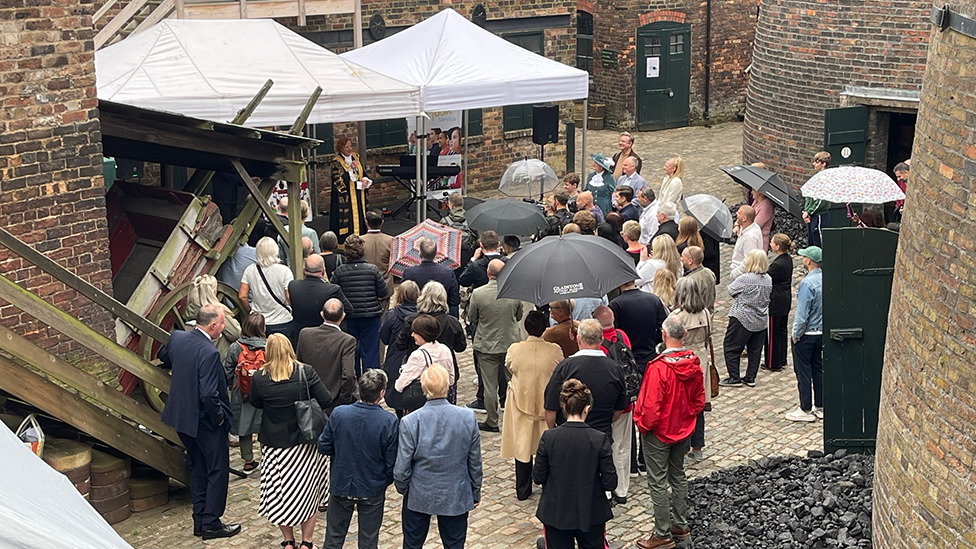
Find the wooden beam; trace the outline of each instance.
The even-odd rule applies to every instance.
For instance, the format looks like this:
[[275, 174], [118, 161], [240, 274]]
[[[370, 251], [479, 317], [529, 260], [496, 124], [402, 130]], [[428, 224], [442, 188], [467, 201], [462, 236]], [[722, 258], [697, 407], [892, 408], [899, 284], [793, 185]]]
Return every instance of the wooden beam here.
[[[231, 232], [223, 248], [219, 251], [210, 268], [208, 273], [213, 276], [226, 259], [236, 253], [241, 242], [245, 240], [245, 232], [252, 227], [260, 214], [260, 210], [254, 197], [249, 195], [242, 210], [232, 224]], [[275, 185], [274, 180], [263, 180], [259, 186], [259, 194], [265, 197], [264, 203], [270, 195]]]
[[300, 183], [289, 183], [287, 190], [288, 202], [289, 236], [285, 240], [286, 244], [289, 248], [289, 266], [296, 280], [301, 280], [303, 277], [303, 272], [302, 234], [301, 227], [304, 223], [304, 219], [301, 215], [301, 192]]
[[109, 0], [102, 5], [96, 12], [92, 18], [92, 23], [93, 25], [106, 15], [109, 10], [116, 4], [118, 0]]
[[132, 0], [95, 35], [94, 40], [94, 46], [95, 50], [99, 49], [104, 45], [113, 37], [140, 12], [149, 0]]
[[[267, 94], [273, 85], [273, 81], [268, 79], [246, 106], [237, 113], [232, 121], [233, 124], [241, 125], [247, 120]], [[201, 170], [197, 170], [186, 184], [185, 189], [194, 194], [199, 195], [210, 181], [214, 173], [213, 171]]]
[[1, 389], [88, 434], [100, 441], [152, 467], [185, 484], [190, 484], [183, 452], [167, 443], [141, 431], [135, 426], [85, 401], [80, 397], [17, 365], [0, 356], [0, 385]]
[[168, 341], [170, 334], [154, 323], [131, 310], [111, 296], [72, 273], [53, 260], [22, 241], [4, 229], [0, 227], [0, 243], [24, 259], [36, 266], [42, 271], [52, 276], [104, 308], [131, 326], [136, 330], [162, 343]]
[[149, 362], [142, 357], [102, 335], [68, 314], [14, 283], [4, 276], [0, 276], [0, 299], [4, 300], [98, 354], [104, 358], [148, 383], [161, 389], [165, 392], [169, 391], [170, 378], [169, 374]]
[[298, 0], [298, 23], [301, 27], [306, 25], [306, 0]]
[[311, 113], [323, 90], [320, 86], [317, 86], [303, 108], [298, 117], [288, 132], [293, 135], [300, 135], [304, 128], [307, 120]]
[[239, 0], [238, 4], [239, 8], [239, 19], [248, 19], [248, 13], [247, 0]]
[[[210, 2], [200, 3], [184, 0], [184, 12], [187, 19], [242, 19], [240, 1]], [[297, 0], [248, 0], [246, 4], [246, 18], [298, 17], [299, 9]], [[305, 0], [305, 16], [322, 15], [351, 14], [354, 10], [353, 2], [349, 0]]]
[[163, 0], [160, 4], [153, 9], [138, 25], [130, 35], [134, 35], [154, 25], [174, 12], [175, 8], [175, 0]]
[[242, 180], [251, 196], [256, 202], [258, 206], [281, 236], [283, 240], [288, 241], [288, 230], [286, 230], [275, 212], [267, 202], [267, 197], [262, 198], [261, 192], [258, 186], [252, 181], [250, 176], [243, 167], [238, 159], [232, 158], [230, 161], [235, 171]]
[[177, 19], [181, 19], [185, 18], [184, 4], [184, 0], [176, 0], [175, 5], [175, 16]]
[[78, 391], [82, 395], [93, 400], [123, 416], [141, 424], [175, 444], [183, 445], [174, 430], [162, 422], [158, 412], [113, 388], [36, 345], [5, 327], [0, 326], [0, 345], [5, 351]]

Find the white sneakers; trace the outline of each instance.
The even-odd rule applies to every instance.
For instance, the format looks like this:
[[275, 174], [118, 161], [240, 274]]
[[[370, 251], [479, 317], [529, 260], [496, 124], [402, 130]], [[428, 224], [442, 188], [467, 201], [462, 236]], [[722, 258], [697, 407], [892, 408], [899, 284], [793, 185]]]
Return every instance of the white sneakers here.
[[795, 422], [813, 422], [817, 420], [817, 416], [812, 413], [805, 412], [801, 408], [797, 408], [797, 409], [786, 414], [785, 417], [787, 420]]
[[812, 411], [812, 414], [818, 419], [823, 420], [824, 416], [823, 408], [821, 407], [814, 407]]

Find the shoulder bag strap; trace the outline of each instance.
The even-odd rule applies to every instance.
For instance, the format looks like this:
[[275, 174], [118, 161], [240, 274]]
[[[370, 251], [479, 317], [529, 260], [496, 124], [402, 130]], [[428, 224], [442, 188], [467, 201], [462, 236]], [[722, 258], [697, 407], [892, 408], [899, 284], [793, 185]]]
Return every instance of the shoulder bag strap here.
[[291, 310], [275, 293], [272, 289], [260, 265], [261, 264], [256, 264], [257, 269], [262, 280], [264, 284], [269, 292], [271, 296], [281, 307], [290, 312]]
[[294, 362], [299, 371], [299, 400], [301, 400], [301, 389], [304, 384], [306, 395], [306, 400], [311, 400], [310, 394], [310, 390], [309, 386], [304, 370], [304, 364], [299, 362]]

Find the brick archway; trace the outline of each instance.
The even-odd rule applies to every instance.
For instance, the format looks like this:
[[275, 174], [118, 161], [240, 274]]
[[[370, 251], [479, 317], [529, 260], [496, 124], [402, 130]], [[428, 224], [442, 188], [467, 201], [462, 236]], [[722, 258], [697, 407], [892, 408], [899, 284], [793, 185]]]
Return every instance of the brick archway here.
[[638, 26], [644, 26], [651, 23], [665, 21], [683, 24], [686, 22], [686, 14], [682, 12], [670, 10], [657, 10], [655, 11], [647, 12], [639, 15], [638, 20]]
[[577, 0], [577, 4], [576, 7], [577, 11], [580, 11], [588, 13], [593, 16], [594, 10], [594, 2], [587, 0]]

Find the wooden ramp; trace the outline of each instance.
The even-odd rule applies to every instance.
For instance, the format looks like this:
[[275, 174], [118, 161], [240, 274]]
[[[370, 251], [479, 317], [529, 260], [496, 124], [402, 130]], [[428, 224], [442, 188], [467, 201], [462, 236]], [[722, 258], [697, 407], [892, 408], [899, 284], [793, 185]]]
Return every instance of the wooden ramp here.
[[[184, 454], [177, 433], [161, 422], [159, 413], [52, 354], [6, 328], [0, 326], [0, 346], [11, 358], [0, 356], [0, 389], [139, 461], [152, 467], [185, 484], [189, 483]], [[138, 355], [93, 330], [81, 322], [6, 278], [0, 275], [0, 298], [72, 339], [117, 366], [158, 387], [169, 390], [169, 374]], [[164, 342], [169, 334], [126, 308], [112, 297], [65, 270], [6, 231], [0, 228], [0, 243], [40, 268], [114, 313], [131, 327]]]

